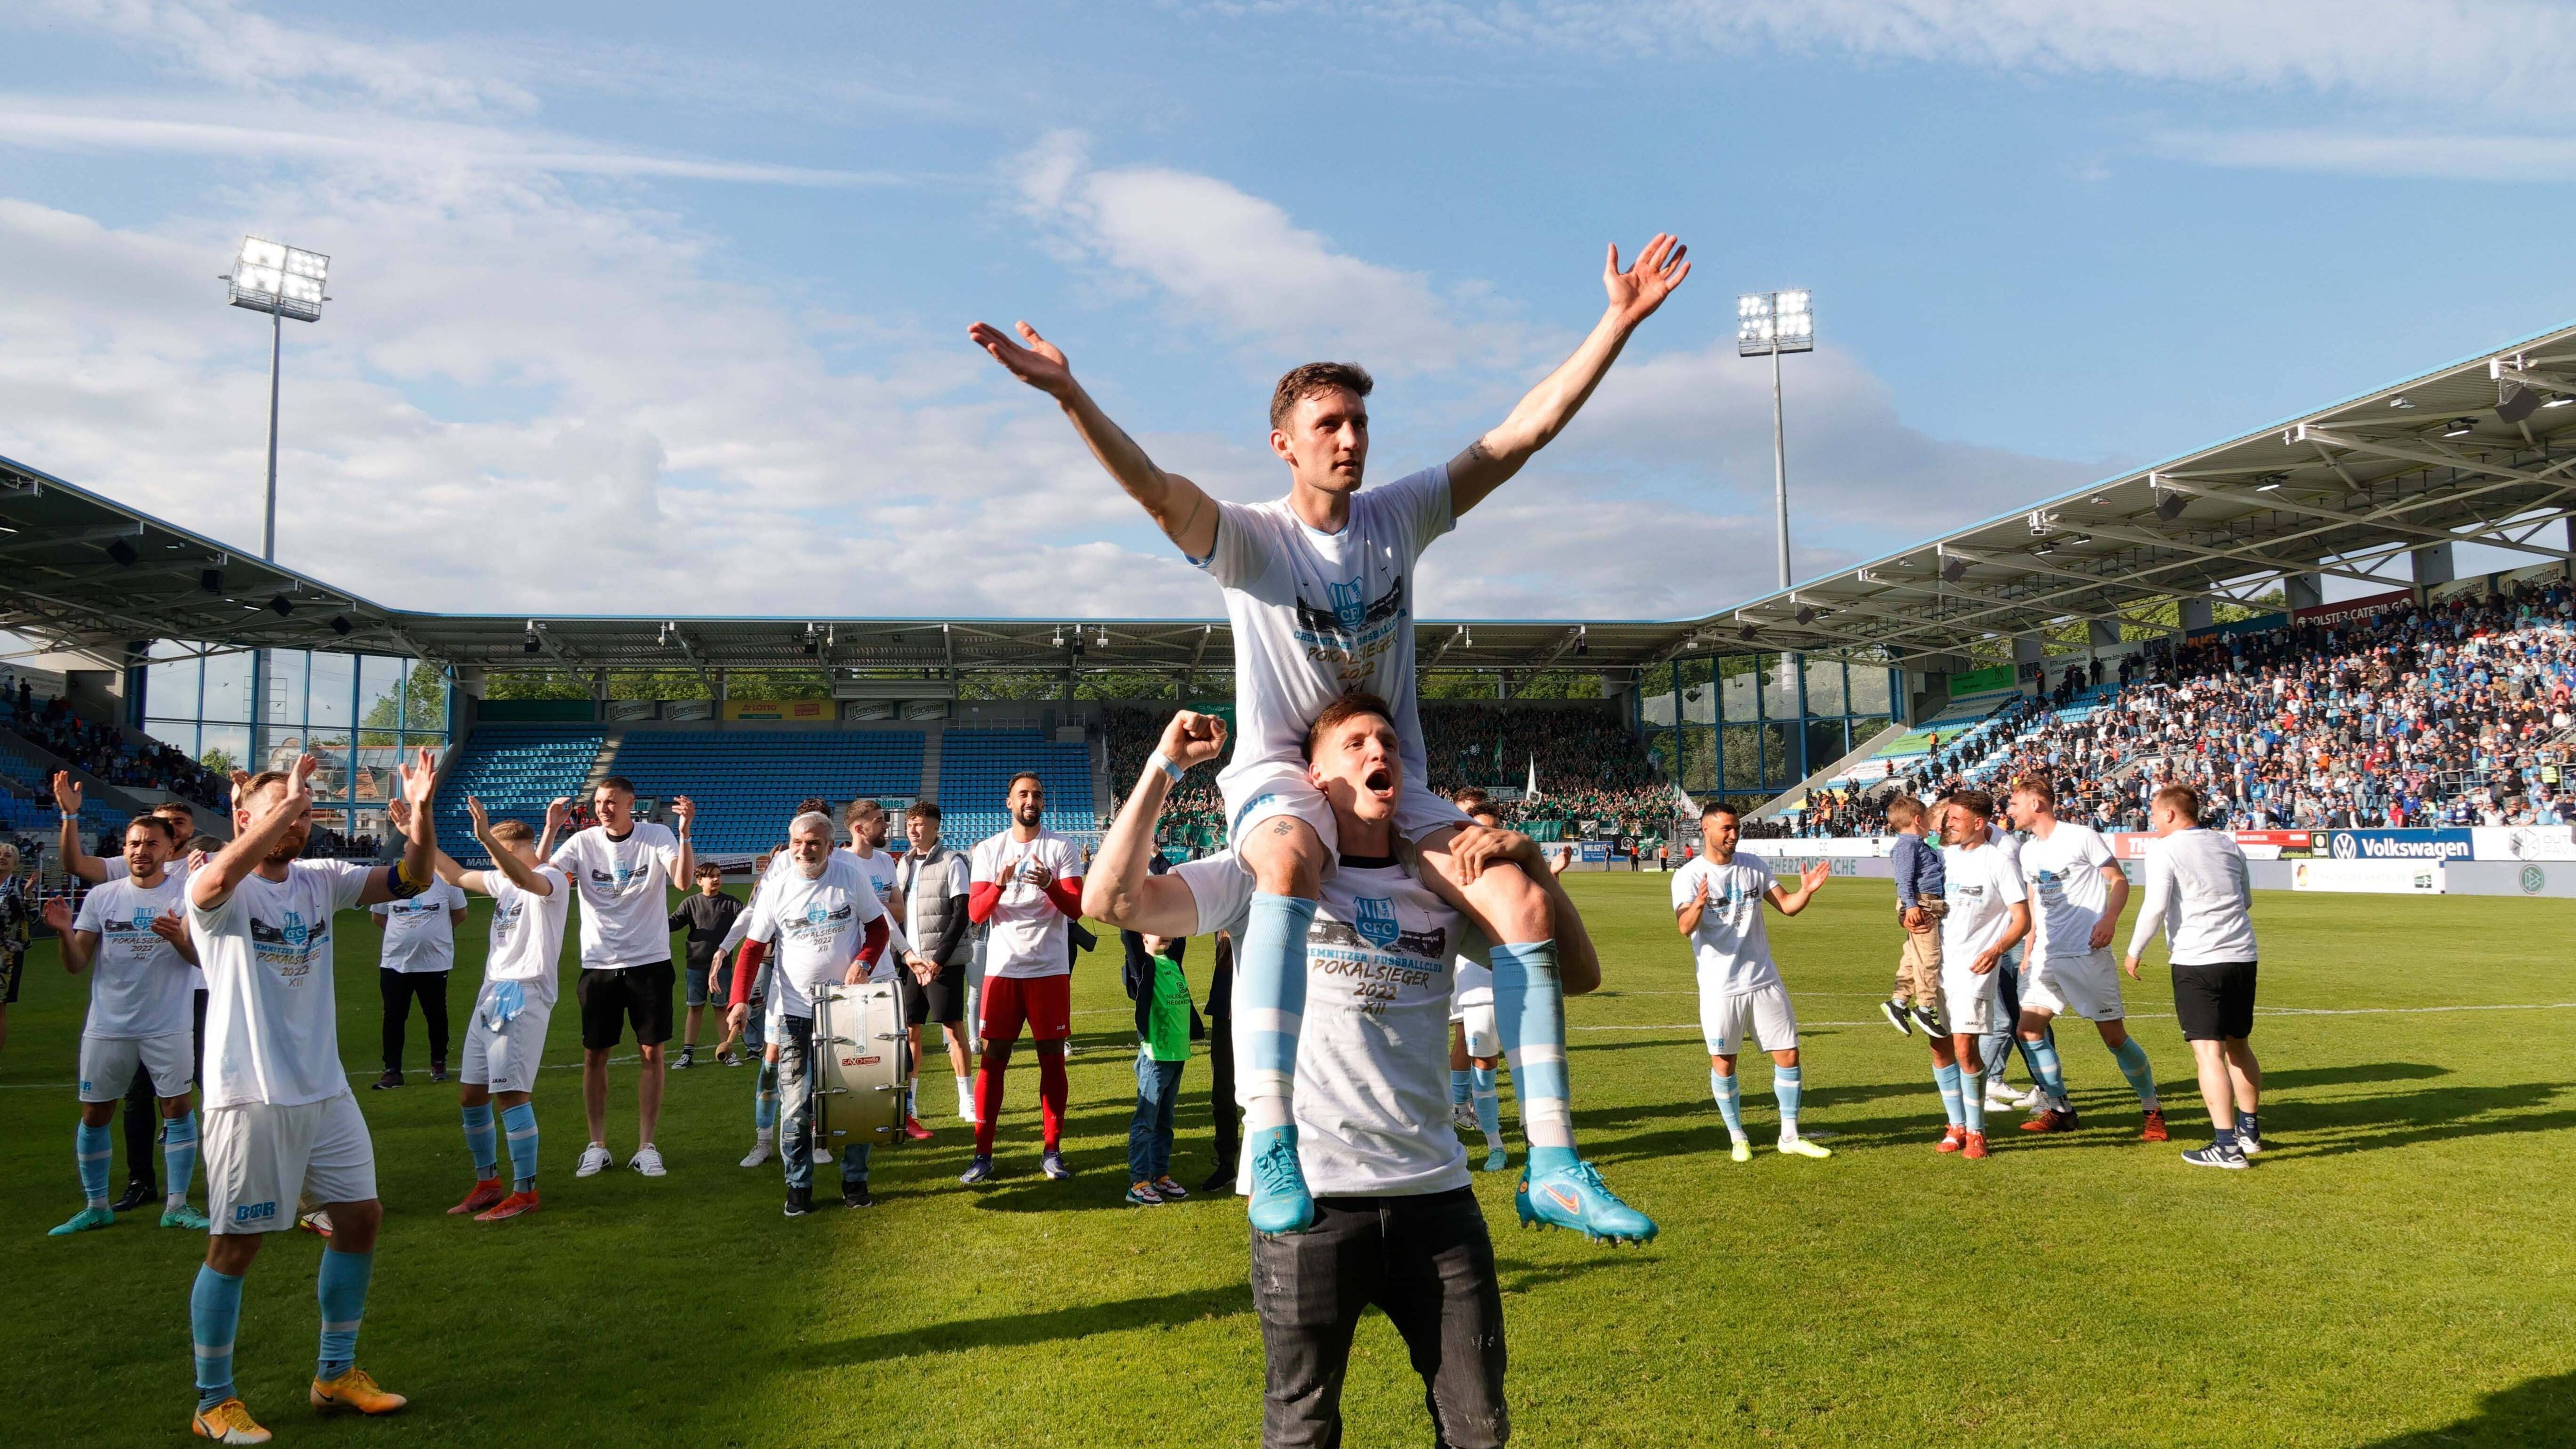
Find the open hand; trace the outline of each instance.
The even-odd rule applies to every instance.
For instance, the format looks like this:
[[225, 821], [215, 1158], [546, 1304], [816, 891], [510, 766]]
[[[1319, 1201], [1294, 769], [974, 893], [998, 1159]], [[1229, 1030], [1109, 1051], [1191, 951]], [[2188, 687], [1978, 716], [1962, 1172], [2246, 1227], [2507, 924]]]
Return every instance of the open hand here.
[[1017, 879], [1041, 890], [1045, 889], [1055, 879], [1053, 869], [1035, 856], [1028, 857], [1016, 873]]
[[416, 751], [416, 761], [399, 766], [403, 798], [411, 803], [415, 811], [426, 824], [429, 807], [434, 797], [437, 766], [437, 751], [424, 745]]
[[41, 915], [45, 924], [59, 935], [66, 935], [72, 930], [74, 915], [69, 899], [61, 897], [56, 897], [45, 902], [42, 908]]
[[313, 802], [311, 779], [320, 767], [320, 760], [315, 755], [305, 754], [298, 757], [288, 773], [287, 787], [281, 805], [289, 816], [299, 814], [310, 808]]
[[60, 813], [78, 815], [82, 804], [82, 786], [65, 771], [55, 771], [52, 776], [51, 785], [53, 797]]
[[410, 833], [410, 825], [411, 813], [408, 801], [398, 796], [386, 801], [386, 813], [388, 821], [396, 831], [407, 837]]
[[689, 796], [679, 795], [672, 798], [670, 802], [671, 812], [678, 825], [677, 833], [684, 835], [689, 833], [695, 814], [695, 803]]
[[1632, 323], [1651, 315], [1690, 273], [1685, 246], [1672, 234], [1658, 233], [1640, 252], [1633, 267], [1624, 271], [1620, 268], [1617, 244], [1610, 244], [1602, 280], [1611, 306]]
[[1831, 873], [1830, 863], [1819, 860], [1801, 874], [1801, 888], [1811, 894], [1830, 879]]
[[469, 794], [466, 801], [473, 835], [478, 841], [488, 838], [490, 824], [487, 809], [479, 799]]
[[1066, 355], [1023, 320], [1015, 324], [1015, 329], [1026, 345], [1017, 344], [997, 328], [979, 321], [969, 326], [969, 339], [996, 359], [1018, 379], [1051, 396], [1061, 397], [1071, 390], [1073, 381]]
[[547, 828], [550, 833], [559, 833], [570, 820], [571, 812], [571, 802], [569, 797], [558, 797], [548, 803], [545, 817]]
[[1168, 722], [1158, 745], [1159, 751], [1174, 764], [1184, 770], [1215, 759], [1223, 752], [1227, 736], [1226, 722], [1218, 716], [1181, 711]]
[[156, 915], [151, 922], [150, 930], [163, 940], [175, 945], [187, 940], [187, 930], [184, 923], [176, 913]]

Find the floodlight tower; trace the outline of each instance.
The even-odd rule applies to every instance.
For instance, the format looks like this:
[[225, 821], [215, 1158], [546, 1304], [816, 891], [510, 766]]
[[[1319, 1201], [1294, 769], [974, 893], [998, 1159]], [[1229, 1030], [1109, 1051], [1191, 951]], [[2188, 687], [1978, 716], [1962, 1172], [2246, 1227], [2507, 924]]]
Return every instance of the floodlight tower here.
[[227, 282], [230, 305], [266, 313], [272, 317], [271, 404], [269, 422], [266, 491], [263, 531], [263, 559], [274, 563], [279, 405], [279, 372], [282, 348], [282, 321], [289, 317], [306, 322], [319, 321], [329, 261], [327, 256], [254, 237], [245, 238], [231, 273], [218, 278]]
[[1783, 353], [1812, 351], [1815, 342], [1811, 293], [1805, 288], [1739, 296], [1739, 356], [1769, 355], [1773, 363], [1775, 488], [1778, 540], [1778, 587], [1786, 591], [1792, 584], [1785, 471], [1785, 444], [1780, 357]]

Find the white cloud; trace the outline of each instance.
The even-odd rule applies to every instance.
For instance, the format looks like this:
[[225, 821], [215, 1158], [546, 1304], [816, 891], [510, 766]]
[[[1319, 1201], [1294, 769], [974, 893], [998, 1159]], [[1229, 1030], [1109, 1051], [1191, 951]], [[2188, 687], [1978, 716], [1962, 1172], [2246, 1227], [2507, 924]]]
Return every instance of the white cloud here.
[[51, 106], [24, 99], [0, 100], [0, 141], [52, 150], [108, 150], [230, 157], [261, 161], [360, 161], [374, 164], [531, 171], [622, 177], [653, 177], [802, 186], [900, 185], [915, 179], [888, 172], [860, 172], [621, 151], [570, 138], [522, 129], [417, 120], [375, 113], [313, 114], [299, 110], [278, 124], [249, 124], [184, 113], [156, 116], [134, 114], [143, 107]]
[[2151, 0], [1631, 0], [1531, 0], [1509, 7], [1474, 7], [1457, 0], [1325, 0], [1312, 8], [1455, 40], [1521, 42], [1625, 56], [1682, 42], [1733, 51], [1758, 45], [2023, 72], [2096, 75], [2229, 88], [2295, 88], [2367, 102], [2508, 111], [2532, 105], [2562, 115], [2576, 108], [2564, 78], [2576, 55], [2576, 12], [2544, 0]]
[[2152, 149], [2171, 157], [2213, 165], [2251, 169], [2308, 171], [2455, 181], [2518, 182], [2564, 182], [2576, 180], [2576, 135], [2399, 133], [2319, 129], [2220, 131], [2167, 131], [2152, 138]]
[[44, 9], [140, 49], [161, 54], [180, 67], [229, 88], [254, 93], [312, 95], [317, 89], [393, 106], [460, 113], [530, 111], [536, 99], [522, 87], [476, 68], [444, 47], [411, 43], [378, 43], [280, 22], [223, 0], [45, 0]]
[[1074, 254], [1162, 292], [1176, 315], [1271, 357], [1343, 356], [1396, 376], [1513, 364], [1527, 343], [1492, 303], [1471, 288], [1444, 294], [1427, 275], [1371, 262], [1336, 249], [1327, 237], [1297, 225], [1281, 207], [1218, 178], [1154, 166], [1094, 168], [1079, 137], [1059, 133], [1022, 157], [1012, 169], [1024, 210], [1053, 227]]

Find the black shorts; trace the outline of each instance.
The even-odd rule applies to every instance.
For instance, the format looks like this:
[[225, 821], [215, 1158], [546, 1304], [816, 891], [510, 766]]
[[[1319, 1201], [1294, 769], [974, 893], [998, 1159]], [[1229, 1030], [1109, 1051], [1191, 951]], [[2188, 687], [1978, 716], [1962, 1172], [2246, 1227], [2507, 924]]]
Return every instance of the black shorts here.
[[2257, 962], [2240, 962], [2176, 965], [2172, 968], [2176, 1013], [2186, 1040], [2216, 1040], [2251, 1037], [2257, 981]]
[[927, 1023], [954, 1024], [962, 1022], [965, 996], [965, 964], [957, 963], [942, 968], [926, 986], [907, 969], [899, 972], [899, 987], [906, 1025], [917, 1026]]
[[582, 967], [577, 980], [576, 995], [580, 1010], [583, 1048], [603, 1051], [620, 1044], [626, 1024], [631, 1022], [639, 1046], [659, 1046], [672, 1035], [675, 972], [672, 963], [667, 959], [623, 968], [601, 969]]

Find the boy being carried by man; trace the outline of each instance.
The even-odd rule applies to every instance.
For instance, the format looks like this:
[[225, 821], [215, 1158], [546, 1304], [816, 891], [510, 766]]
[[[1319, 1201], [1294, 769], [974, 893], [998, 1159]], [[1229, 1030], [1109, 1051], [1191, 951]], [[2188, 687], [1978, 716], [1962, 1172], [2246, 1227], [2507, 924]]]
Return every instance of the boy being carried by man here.
[[1919, 800], [1902, 794], [1888, 803], [1887, 820], [1897, 835], [1891, 857], [1897, 896], [1899, 922], [1905, 931], [1891, 998], [1882, 1003], [1881, 1012], [1899, 1032], [1910, 1036], [1917, 1022], [1934, 1038], [1946, 1033], [1939, 1014], [1942, 964], [1941, 923], [1948, 913], [1944, 864], [1940, 846], [1926, 840], [1929, 816]]

